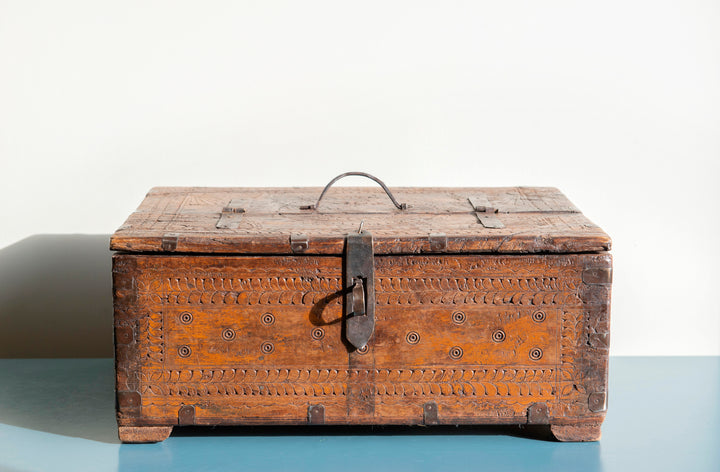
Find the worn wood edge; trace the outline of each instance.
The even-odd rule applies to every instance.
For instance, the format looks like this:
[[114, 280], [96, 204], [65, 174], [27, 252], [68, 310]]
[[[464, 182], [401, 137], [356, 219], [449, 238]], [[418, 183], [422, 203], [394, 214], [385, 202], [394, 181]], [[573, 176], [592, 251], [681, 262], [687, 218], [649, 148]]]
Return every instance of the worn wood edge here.
[[[231, 427], [254, 426], [281, 426], [298, 427], [310, 424], [306, 418], [252, 417], [237, 418], [233, 417], [216, 417], [204, 416], [194, 419], [192, 426], [224, 426]], [[349, 421], [347, 417], [331, 417], [324, 420], [323, 425], [330, 426], [427, 426], [422, 416], [372, 418], [355, 418]], [[433, 424], [448, 426], [528, 426], [526, 416], [501, 417], [445, 416], [440, 418]], [[174, 419], [168, 416], [161, 418], [144, 418], [118, 419], [119, 427], [164, 427]], [[550, 423], [540, 423], [532, 426], [552, 425], [559, 428], [589, 425], [587, 416], [582, 418], [583, 423], [578, 423], [578, 417], [558, 419], [563, 423], [557, 422], [551, 418]], [[593, 422], [599, 426], [602, 422], [602, 418], [590, 417]], [[143, 426], [136, 426], [140, 421]]]
[[120, 440], [124, 443], [152, 443], [161, 442], [167, 439], [172, 432], [173, 426], [118, 426], [118, 435]]
[[550, 427], [552, 433], [557, 440], [563, 442], [586, 442], [597, 441], [601, 439], [601, 423], [588, 423], [584, 424], [551, 424]]
[[[292, 191], [306, 193], [310, 193], [311, 196], [318, 196], [324, 187], [320, 186], [284, 187], [193, 187], [171, 186], [156, 186], [151, 188], [145, 195], [171, 195], [191, 193], [228, 193], [232, 192], [239, 193], [243, 191], [269, 191], [273, 192]], [[442, 192], [442, 191], [463, 192], [474, 192], [486, 190], [497, 192], [508, 191], [518, 189], [528, 189], [544, 191], [551, 193], [559, 194], [567, 198], [559, 188], [546, 186], [521, 186], [479, 187], [437, 187], [415, 186], [389, 186], [391, 191], [406, 192], [422, 192], [428, 190]], [[365, 185], [341, 185], [333, 186], [334, 189], [342, 188], [357, 189], [380, 189], [370, 182]]]
[[[600, 440], [602, 435], [601, 427], [601, 423], [588, 423], [584, 424], [567, 424], [563, 425], [555, 424], [550, 424], [550, 429], [553, 435], [558, 441], [565, 442], [591, 442]], [[118, 437], [124, 443], [155, 443], [164, 441], [169, 437], [173, 429], [173, 426], [118, 426]], [[467, 424], [519, 424], [517, 423], [474, 423], [464, 423]], [[408, 422], [396, 423], [397, 424], [416, 425], [420, 426], [420, 423]], [[237, 423], [211, 423], [214, 425], [237, 425]], [[443, 422], [442, 424], [463, 424], [461, 423], [447, 423]], [[265, 425], [273, 425], [273, 423], [261, 423]], [[278, 422], [274, 425], [286, 424]], [[354, 424], [360, 425], [363, 423], [355, 423]]]
[[[587, 394], [588, 410], [599, 416], [599, 421], [588, 420], [572, 425], [553, 422], [557, 430], [553, 432], [559, 440], [574, 441], [595, 441], [600, 439], [601, 434], [600, 427], [605, 417], [607, 404], [610, 339], [611, 303], [611, 286], [613, 263], [613, 256], [609, 253], [586, 258], [583, 280], [579, 293], [583, 303], [586, 315], [583, 322], [582, 334], [577, 347], [583, 355], [576, 361], [577, 366], [585, 373], [582, 383]], [[585, 273], [589, 271], [601, 271], [606, 278], [586, 280]], [[570, 438], [564, 440], [560, 436]]]
[[[192, 424], [198, 426], [254, 426], [258, 425], [281, 426], [301, 426], [309, 423], [306, 417], [291, 416], [285, 417], [269, 416], [247, 417], [219, 416], [210, 416], [204, 411], [201, 416], [195, 417]], [[494, 411], [488, 410], [487, 415], [479, 416], [454, 416], [440, 415], [437, 420], [438, 425], [467, 425], [480, 426], [527, 425], [527, 414], [504, 417], [500, 416], [491, 416]], [[415, 416], [390, 416], [363, 418], [356, 417], [349, 421], [347, 416], [326, 416], [323, 425], [372, 425], [376, 426], [411, 425], [421, 426], [425, 424], [419, 409], [419, 413]], [[550, 417], [546, 422], [537, 424], [564, 426], [574, 426], [586, 424], [601, 424], [605, 417], [605, 412], [600, 413], [591, 413], [581, 416], [566, 416]], [[177, 422], [177, 416], [163, 416], [161, 417], [144, 417], [118, 418], [118, 425], [123, 426], [165, 426], [169, 423]]]
[[[611, 250], [611, 240], [609, 236], [600, 234], [591, 236], [555, 237], [551, 243], [538, 245], [536, 236], [532, 235], [517, 236], [498, 240], [458, 238], [447, 237], [447, 247], [440, 254], [539, 254], [543, 253], [564, 254], [607, 252]], [[259, 240], [255, 237], [227, 237], [219, 241], [212, 233], [179, 234], [176, 248], [171, 253], [255, 254], [293, 255], [289, 238], [279, 237], [270, 237]], [[405, 255], [434, 254], [430, 247], [430, 243], [420, 238], [408, 237], [406, 241], [399, 241], [395, 238], [378, 237], [374, 245], [374, 252], [378, 255]], [[110, 251], [167, 253], [162, 246], [162, 235], [130, 236], [115, 233], [110, 239]], [[308, 249], [298, 254], [315, 255], [342, 255], [344, 251], [344, 237], [312, 237]]]
[[[314, 197], [323, 187], [153, 187], [140, 206], [111, 237], [110, 249], [131, 252], [166, 252], [273, 254], [290, 254], [295, 253], [288, 240], [292, 228], [281, 234], [277, 232], [251, 234], [246, 236], [215, 229], [214, 224], [218, 216], [212, 207], [194, 211], [198, 218], [209, 218], [212, 222], [207, 221], [186, 231], [166, 231], [157, 228], [152, 230], [144, 227], [148, 219], [175, 217], [180, 214], [184, 200], [177, 198], [204, 193], [238, 195], [265, 192], [279, 193], [286, 192], [291, 195]], [[516, 187], [392, 187], [396, 191], [419, 195], [431, 192], [471, 193], [486, 191], [493, 193], [519, 191], [520, 196], [529, 190], [534, 197], [550, 198], [553, 208], [557, 199], [563, 200], [561, 213], [577, 213], [586, 223], [569, 232], [564, 230], [563, 219], [552, 224], [557, 229], [545, 234], [522, 227], [510, 234], [489, 232], [447, 234], [447, 247], [442, 247], [441, 253], [472, 254], [496, 253], [500, 254], [529, 253], [570, 253], [610, 251], [611, 239], [598, 227], [588, 220], [559, 189], [552, 187]], [[425, 240], [426, 235], [410, 233], [374, 234], [376, 241], [375, 254], [405, 254], [434, 253], [432, 245]], [[309, 254], [339, 254], [343, 252], [344, 233], [328, 237], [328, 232], [312, 234], [303, 228], [311, 240], [307, 250], [297, 252]], [[354, 188], [364, 192], [380, 190], [371, 186], [343, 187], [335, 190], [345, 189], [345, 193], [352, 193]], [[176, 239], [172, 244], [164, 245], [162, 240], [170, 234]], [[547, 213], [539, 207], [527, 213]], [[269, 218], [275, 215], [274, 211], [264, 215]], [[168, 198], [173, 204], [168, 207]], [[392, 218], [392, 211], [386, 217]], [[142, 221], [136, 221], [139, 214]]]
[[[195, 418], [192, 425], [200, 426], [301, 426], [309, 424], [308, 419], [295, 417], [290, 418], [270, 417], [220, 417], [204, 416]], [[365, 426], [422, 426], [426, 425], [422, 416], [416, 416], [372, 418], [353, 418], [349, 420], [347, 416], [325, 418], [323, 425], [334, 426], [348, 426], [352, 425]], [[527, 420], [525, 416], [515, 416], [506, 418], [500, 417], [447, 416], [438, 418], [436, 425], [494, 426], [525, 425]], [[144, 426], [163, 426], [172, 421], [171, 416], [161, 418], [137, 418], [119, 421], [122, 425], [126, 424], [137, 425], [140, 420]]]
[[[114, 327], [114, 349], [116, 408], [116, 418], [120, 427], [125, 427], [124, 421], [135, 421], [139, 415], [141, 399], [138, 389], [138, 376], [140, 359], [136, 334], [138, 313], [135, 304], [136, 290], [134, 282], [134, 278], [137, 272], [137, 256], [129, 254], [113, 254], [112, 260]], [[129, 426], [138, 426], [131, 422]]]

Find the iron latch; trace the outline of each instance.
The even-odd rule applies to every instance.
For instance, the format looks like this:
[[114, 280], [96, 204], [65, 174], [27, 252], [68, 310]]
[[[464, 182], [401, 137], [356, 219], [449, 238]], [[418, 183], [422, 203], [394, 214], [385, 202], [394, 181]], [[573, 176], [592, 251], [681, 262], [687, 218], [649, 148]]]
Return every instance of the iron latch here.
[[373, 238], [371, 233], [361, 230], [357, 232], [348, 234], [346, 238], [345, 257], [345, 270], [344, 283], [346, 296], [345, 307], [345, 331], [348, 342], [358, 349], [364, 348], [369, 341], [374, 331], [375, 321], [374, 313], [375, 303]]
[[498, 213], [498, 209], [492, 206], [485, 195], [478, 195], [468, 198], [468, 200], [472, 206], [479, 223], [480, 223], [486, 228], [505, 228], [504, 224], [500, 221], [496, 215]]
[[222, 208], [221, 214], [216, 224], [216, 228], [221, 229], [237, 229], [245, 211], [242, 201], [233, 198], [226, 206]]

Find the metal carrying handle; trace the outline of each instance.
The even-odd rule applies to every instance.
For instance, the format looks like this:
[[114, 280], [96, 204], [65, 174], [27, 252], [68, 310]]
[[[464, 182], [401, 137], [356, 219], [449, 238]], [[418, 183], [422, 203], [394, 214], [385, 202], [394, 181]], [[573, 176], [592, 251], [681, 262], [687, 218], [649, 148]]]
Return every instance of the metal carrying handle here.
[[314, 205], [310, 205], [299, 207], [303, 210], [317, 210], [323, 197], [328, 190], [334, 183], [342, 178], [349, 176], [360, 176], [369, 178], [379, 184], [383, 189], [391, 200], [395, 207], [401, 210], [407, 209], [407, 204], [403, 203], [398, 203], [386, 185], [378, 178], [367, 173], [361, 172], [348, 172], [340, 175], [331, 180], [325, 187], [321, 193], [317, 201]]

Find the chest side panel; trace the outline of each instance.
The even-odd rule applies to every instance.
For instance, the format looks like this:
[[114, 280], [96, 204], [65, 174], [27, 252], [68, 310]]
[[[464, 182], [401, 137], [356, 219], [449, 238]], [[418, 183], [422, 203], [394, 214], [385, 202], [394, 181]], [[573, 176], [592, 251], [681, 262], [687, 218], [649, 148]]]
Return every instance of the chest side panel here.
[[[366, 350], [356, 352], [343, 338], [342, 257], [200, 256], [116, 255], [114, 261], [119, 421], [128, 424], [154, 424], [307, 423], [310, 409], [322, 405], [324, 423], [428, 423], [427, 406], [438, 408], [429, 421], [444, 423], [525, 423], [529, 408], [539, 404], [547, 406], [547, 421], [561, 422], [602, 415], [606, 385], [609, 283], [596, 275], [611, 265], [608, 255], [470, 256], [376, 257], [376, 330]], [[587, 406], [602, 392], [602, 408]]]

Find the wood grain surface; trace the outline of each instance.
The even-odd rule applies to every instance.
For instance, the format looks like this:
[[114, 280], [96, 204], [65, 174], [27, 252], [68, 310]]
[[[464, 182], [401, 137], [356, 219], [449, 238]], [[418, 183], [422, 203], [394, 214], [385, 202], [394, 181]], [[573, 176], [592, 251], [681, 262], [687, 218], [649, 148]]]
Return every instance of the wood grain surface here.
[[[301, 210], [304, 205], [314, 204], [322, 188], [231, 188], [159, 187], [151, 190], [140, 206], [111, 238], [111, 250], [136, 252], [170, 252], [266, 254], [292, 254], [291, 237], [304, 234], [308, 242], [303, 254], [342, 254], [346, 235], [361, 225], [373, 234], [375, 254], [460, 253], [564, 253], [605, 251], [610, 249], [611, 239], [587, 218], [555, 188], [392, 188], [393, 193], [399, 201], [407, 204], [407, 210], [396, 209], [380, 188], [366, 187], [332, 187], [317, 210]], [[496, 217], [503, 223], [504, 228], [486, 228], [481, 224], [470, 199], [487, 200], [497, 211]], [[245, 212], [235, 215], [237, 228], [216, 228], [223, 209], [231, 203]], [[431, 235], [441, 235], [446, 243], [440, 248], [431, 244]]]
[[[285, 255], [281, 256], [116, 254], [113, 258], [118, 417], [126, 441], [161, 440], [167, 430], [155, 428], [186, 424], [509, 424], [513, 423], [552, 424], [560, 440], [596, 440], [606, 409], [611, 255], [607, 254], [477, 255], [380, 255], [375, 258], [376, 328], [366, 351], [357, 351], [344, 340], [343, 326], [342, 256]], [[144, 435], [132, 428], [156, 427]]]

